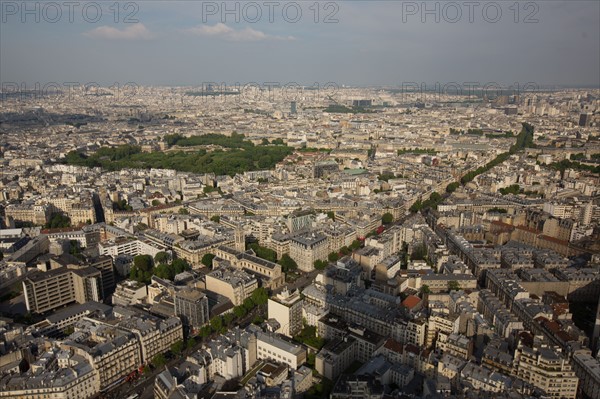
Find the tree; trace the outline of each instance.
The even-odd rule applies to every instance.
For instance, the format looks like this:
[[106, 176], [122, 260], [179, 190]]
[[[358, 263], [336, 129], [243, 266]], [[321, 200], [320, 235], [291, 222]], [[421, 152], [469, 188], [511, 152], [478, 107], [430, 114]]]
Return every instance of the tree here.
[[425, 244], [424, 243], [420, 243], [414, 247], [412, 252], [411, 255], [411, 260], [425, 260], [425, 259], [427, 255], [427, 248]]
[[214, 254], [208, 253], [202, 257], [201, 262], [204, 265], [209, 268], [212, 268], [213, 262], [213, 260], [216, 256]]
[[186, 349], [191, 349], [196, 345], [196, 341], [194, 337], [190, 337], [186, 342]]
[[327, 214], [327, 216], [331, 219], [335, 221], [335, 213], [332, 211], [328, 211]]
[[155, 199], [153, 200], [152, 200], [151, 204], [153, 207], [157, 206], [161, 204], [159, 200]]
[[255, 252], [257, 256], [261, 258], [272, 262], [276, 262], [277, 260], [277, 254], [274, 250], [261, 246], [257, 243], [253, 243], [249, 245], [250, 250], [251, 249]]
[[213, 331], [218, 332], [219, 332], [222, 330], [223, 326], [223, 320], [221, 316], [214, 316], [210, 321], [210, 325]]
[[126, 199], [123, 199], [112, 203], [113, 210], [118, 211], [131, 211], [134, 209], [128, 204]]
[[69, 217], [60, 213], [52, 213], [50, 217], [50, 220], [46, 223], [45, 227], [48, 228], [63, 228], [70, 227], [71, 225], [71, 221]]
[[235, 306], [233, 310], [234, 315], [239, 319], [243, 318], [247, 313], [244, 307], [245, 306]]
[[188, 209], [181, 207], [178, 211], [179, 214], [184, 215], [189, 215], [190, 213]]
[[219, 215], [215, 215], [211, 217], [210, 220], [216, 223], [219, 223], [220, 221], [220, 217]]
[[320, 270], [324, 270], [326, 267], [328, 263], [325, 261], [320, 260], [316, 260], [313, 265], [315, 269]]
[[269, 168], [272, 163], [272, 157], [267, 154], [260, 157], [257, 164], [259, 169], [265, 169]]
[[176, 274], [182, 273], [182, 272], [191, 270], [192, 269], [190, 264], [185, 260], [183, 259], [177, 258], [172, 261], [171, 266]]
[[338, 253], [334, 252], [331, 252], [328, 256], [329, 263], [330, 262], [338, 262], [336, 261], [340, 258], [339, 257]]
[[152, 364], [157, 368], [161, 368], [167, 363], [166, 359], [164, 355], [159, 353], [152, 358]]
[[3, 260], [4, 255], [2, 254], [4, 253], [0, 251], [0, 261]]
[[382, 217], [382, 224], [387, 225], [391, 224], [392, 223], [394, 219], [392, 214], [390, 213], [385, 213]]
[[519, 193], [520, 192], [520, 188], [519, 184], [515, 184], [508, 186], [509, 187], [499, 189], [499, 191], [502, 195], [513, 194], [515, 195]]
[[180, 355], [184, 348], [184, 343], [182, 340], [178, 340], [172, 344], [170, 348], [172, 353], [176, 355]]
[[208, 337], [212, 332], [211, 326], [208, 324], [207, 324], [200, 329], [200, 333], [199, 334], [202, 339], [204, 339]]
[[230, 313], [226, 313], [223, 317], [223, 321], [225, 325], [226, 326], [230, 326], [233, 321], [235, 318], [234, 314]]
[[170, 255], [162, 250], [155, 255], [154, 260], [155, 264], [165, 264], [169, 263], [170, 257]]
[[351, 244], [349, 248], [350, 248], [350, 250], [354, 251], [358, 249], [362, 246], [362, 244], [360, 240], [354, 240]]
[[298, 267], [297, 263], [287, 254], [284, 254], [278, 262], [282, 267], [282, 271], [285, 273], [292, 272], [290, 271], [295, 271]]
[[422, 204], [421, 200], [418, 200], [414, 203], [413, 203], [409, 209], [410, 212], [415, 213], [421, 210], [422, 208]]
[[260, 287], [256, 289], [252, 292], [251, 298], [253, 303], [258, 306], [259, 305], [263, 305], [267, 303], [268, 301], [268, 294], [265, 288], [264, 287]]
[[457, 182], [454, 182], [447, 185], [446, 190], [447, 193], [451, 193], [455, 191], [461, 185]]
[[134, 258], [133, 265], [130, 272], [130, 279], [147, 284], [151, 281], [151, 278], [154, 270], [152, 266], [152, 257], [149, 255], [139, 255]]
[[173, 269], [170, 265], [165, 264], [161, 264], [154, 268], [153, 274], [162, 279], [165, 279], [173, 281], [175, 276], [175, 273]]
[[457, 291], [461, 289], [460, 285], [458, 282], [458, 281], [453, 280], [448, 282], [448, 287], [449, 291]]
[[149, 255], [138, 255], [134, 257], [133, 262], [134, 266], [138, 268], [140, 270], [145, 272], [147, 271], [151, 271], [153, 262], [152, 257]]
[[431, 291], [428, 285], [422, 285], [420, 291], [420, 292], [424, 294], [428, 294], [432, 292]]
[[251, 298], [246, 298], [243, 302], [242, 306], [247, 313], [254, 309], [255, 305], [255, 304]]

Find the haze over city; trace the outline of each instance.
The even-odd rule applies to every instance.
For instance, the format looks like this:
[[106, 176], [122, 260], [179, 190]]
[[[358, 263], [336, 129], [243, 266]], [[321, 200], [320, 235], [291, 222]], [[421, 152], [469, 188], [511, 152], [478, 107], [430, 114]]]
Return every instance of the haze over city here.
[[156, 1], [0, 1], [0, 399], [482, 399], [600, 399], [600, 1]]
[[597, 50], [600, 46], [600, 3], [593, 1], [522, 2], [517, 8], [513, 3], [459, 2], [434, 2], [427, 6], [421, 2], [363, 1], [321, 2], [318, 8], [309, 2], [254, 3], [250, 8], [243, 2], [169, 2], [159, 1], [123, 2], [117, 7], [101, 2], [101, 11], [85, 4], [44, 8], [42, 2], [27, 15], [25, 3], [3, 1], [0, 43], [0, 73], [2, 82], [97, 82], [106, 86], [116, 82], [135, 82], [141, 85], [195, 85], [205, 82], [296, 82], [302, 84], [334, 82], [340, 85], [398, 85], [404, 82], [495, 82], [506, 84], [531, 82], [554, 86], [599, 86], [600, 61]]

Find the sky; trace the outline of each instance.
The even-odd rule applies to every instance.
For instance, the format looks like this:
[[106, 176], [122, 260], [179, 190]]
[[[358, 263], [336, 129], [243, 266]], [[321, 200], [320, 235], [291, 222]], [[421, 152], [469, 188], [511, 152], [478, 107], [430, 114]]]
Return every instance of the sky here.
[[266, 83], [320, 85], [332, 82], [340, 86], [400, 86], [409, 82], [439, 84], [475, 82], [508, 85], [534, 83], [540, 85], [600, 87], [600, 1], [459, 1], [453, 2], [371, 1], [258, 1], [254, 2], [158, 1], [84, 1], [28, 2], [0, 0], [0, 82], [4, 85], [15, 83], [31, 88], [36, 84], [96, 83], [103, 85], [134, 83], [139, 85], [198, 86], [208, 82], [232, 84]]

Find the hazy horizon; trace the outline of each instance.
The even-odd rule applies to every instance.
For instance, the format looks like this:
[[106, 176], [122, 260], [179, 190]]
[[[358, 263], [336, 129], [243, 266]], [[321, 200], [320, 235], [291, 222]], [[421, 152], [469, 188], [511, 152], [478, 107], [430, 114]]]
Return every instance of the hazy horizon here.
[[[228, 2], [222, 10], [222, 2], [148, 1], [108, 3], [82, 2], [71, 10], [64, 3], [30, 2], [30, 9], [24, 10], [21, 2], [2, 2], [1, 6], [0, 43], [0, 80], [2, 84], [17, 83], [32, 89], [35, 84], [76, 82], [83, 84], [94, 82], [104, 85], [132, 82], [146, 86], [199, 86], [206, 82], [233, 84], [277, 82], [282, 85], [293, 83], [304, 85], [333, 83], [355, 87], [397, 87], [407, 82], [434, 84], [477, 82], [481, 84], [496, 82], [503, 86], [533, 82], [540, 87], [600, 88], [600, 1], [520, 2], [518, 13], [512, 2], [483, 2], [471, 9], [468, 2], [429, 2], [425, 11], [421, 2], [354, 1], [320, 2], [317, 13], [314, 3], [281, 1], [272, 9], [264, 2]], [[95, 6], [102, 5], [100, 16]]]

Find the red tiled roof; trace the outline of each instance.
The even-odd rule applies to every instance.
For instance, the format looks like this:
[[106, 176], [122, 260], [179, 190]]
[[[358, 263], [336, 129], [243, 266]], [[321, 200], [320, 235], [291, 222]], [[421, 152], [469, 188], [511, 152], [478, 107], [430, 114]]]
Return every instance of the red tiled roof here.
[[395, 340], [390, 338], [385, 342], [384, 347], [387, 349], [397, 353], [403, 353], [403, 345]]
[[403, 302], [402, 300], [402, 305], [409, 309], [411, 309], [418, 305], [421, 301], [422, 300], [418, 297], [413, 295], [409, 295]]

